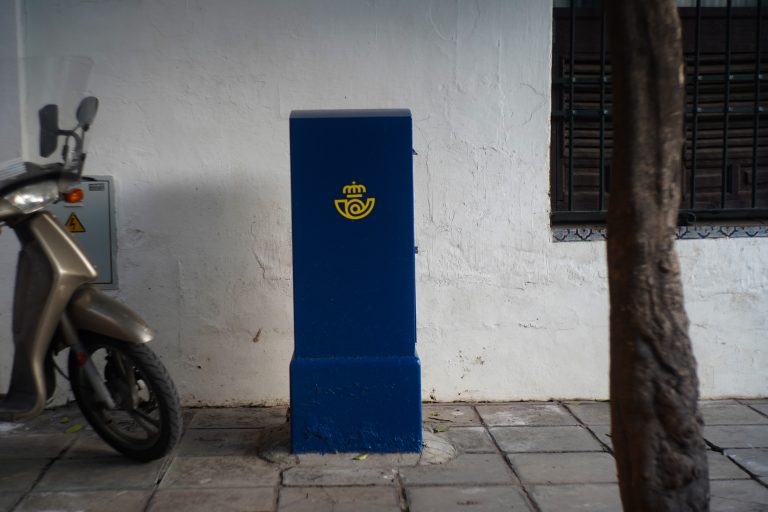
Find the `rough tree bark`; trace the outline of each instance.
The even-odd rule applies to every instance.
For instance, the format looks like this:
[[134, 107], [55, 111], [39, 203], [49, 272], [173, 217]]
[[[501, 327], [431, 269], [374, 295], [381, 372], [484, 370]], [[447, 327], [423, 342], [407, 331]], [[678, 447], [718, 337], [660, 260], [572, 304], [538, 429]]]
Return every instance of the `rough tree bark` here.
[[613, 95], [614, 153], [607, 242], [610, 297], [610, 382], [612, 434], [624, 511], [705, 511], [709, 509], [708, 469], [698, 403], [696, 365], [688, 335], [688, 320], [684, 309], [678, 259], [673, 245], [680, 194], [679, 186], [683, 141], [684, 76], [680, 24], [674, 0], [621, 0], [606, 2], [612, 62]]

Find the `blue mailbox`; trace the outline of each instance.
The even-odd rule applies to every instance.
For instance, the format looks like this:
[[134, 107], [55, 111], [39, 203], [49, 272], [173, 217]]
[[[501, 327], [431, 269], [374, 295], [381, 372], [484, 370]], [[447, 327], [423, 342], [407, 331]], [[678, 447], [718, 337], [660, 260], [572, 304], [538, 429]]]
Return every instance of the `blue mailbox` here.
[[296, 111], [291, 114], [290, 129], [295, 347], [290, 369], [292, 450], [296, 452], [368, 451], [373, 452], [420, 451], [422, 446], [420, 364], [416, 352], [415, 278], [411, 116], [409, 110], [334, 111]]

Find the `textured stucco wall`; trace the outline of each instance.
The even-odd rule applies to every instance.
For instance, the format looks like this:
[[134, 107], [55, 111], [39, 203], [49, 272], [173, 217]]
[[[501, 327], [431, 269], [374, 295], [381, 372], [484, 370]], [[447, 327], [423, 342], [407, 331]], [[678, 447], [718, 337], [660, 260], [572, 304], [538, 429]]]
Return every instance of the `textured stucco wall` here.
[[19, 33], [19, 23], [20, 5], [19, 0], [7, 0], [0, 3], [0, 121], [0, 170], [5, 166], [2, 164], [21, 157], [22, 142], [21, 115], [20, 110], [21, 100], [19, 96], [20, 87], [19, 82], [19, 65], [18, 58], [20, 53], [19, 44], [21, 37]]
[[[549, 153], [551, 2], [536, 0], [425, 1], [295, 0], [275, 2], [242, 0], [84, 1], [27, 0], [24, 22], [27, 52], [89, 55], [96, 61], [90, 88], [103, 102], [94, 130], [88, 172], [115, 176], [117, 192], [120, 297], [137, 308], [161, 333], [154, 347], [166, 362], [187, 404], [275, 403], [287, 400], [292, 333], [288, 116], [292, 108], [411, 108], [414, 118], [418, 320], [418, 352], [422, 359], [424, 398], [443, 400], [504, 400], [561, 397], [602, 398], [607, 396], [608, 341], [606, 268], [603, 243], [552, 243], [549, 225]], [[687, 302], [705, 396], [768, 395], [768, 360], [764, 340], [768, 327], [768, 240], [680, 241]]]

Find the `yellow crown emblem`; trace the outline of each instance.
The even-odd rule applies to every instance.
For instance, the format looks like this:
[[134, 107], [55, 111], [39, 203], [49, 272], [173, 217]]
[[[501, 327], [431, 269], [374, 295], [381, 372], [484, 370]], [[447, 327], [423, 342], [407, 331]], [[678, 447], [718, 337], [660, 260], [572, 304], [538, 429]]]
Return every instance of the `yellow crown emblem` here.
[[342, 190], [345, 195], [349, 198], [360, 197], [366, 193], [366, 187], [361, 184], [357, 184], [354, 180], [351, 184], [344, 186]]
[[363, 196], [367, 191], [366, 186], [353, 182], [343, 187], [342, 192], [346, 197], [343, 199], [338, 199], [334, 200], [335, 207], [339, 214], [350, 220], [359, 220], [369, 215], [372, 211], [375, 204], [375, 198], [368, 197], [363, 201]]

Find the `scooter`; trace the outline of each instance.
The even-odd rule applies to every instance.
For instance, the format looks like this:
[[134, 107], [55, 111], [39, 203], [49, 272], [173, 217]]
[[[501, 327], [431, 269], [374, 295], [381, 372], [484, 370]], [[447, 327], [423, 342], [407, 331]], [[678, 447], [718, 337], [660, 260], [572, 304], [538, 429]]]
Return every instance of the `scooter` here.
[[174, 384], [163, 364], [146, 344], [154, 338], [153, 331], [133, 310], [88, 284], [98, 276], [94, 266], [53, 215], [42, 209], [61, 199], [70, 202], [82, 201], [83, 192], [75, 187], [80, 180], [85, 159], [84, 140], [98, 110], [98, 101], [94, 96], [81, 100], [76, 112], [77, 126], [70, 130], [58, 128], [58, 106], [49, 104], [38, 111], [40, 126], [40, 156], [46, 158], [54, 153], [63, 137], [62, 162], [44, 165], [25, 162], [14, 175], [0, 182], [0, 221], [12, 229], [20, 241], [12, 320], [15, 352], [8, 394], [0, 401], [0, 421], [19, 421], [39, 415], [56, 388], [54, 355], [68, 348], [68, 376], [74, 396], [83, 414], [93, 428], [109, 445], [130, 458], [145, 461], [160, 458], [172, 450], [180, 437], [182, 421], [179, 401]]

